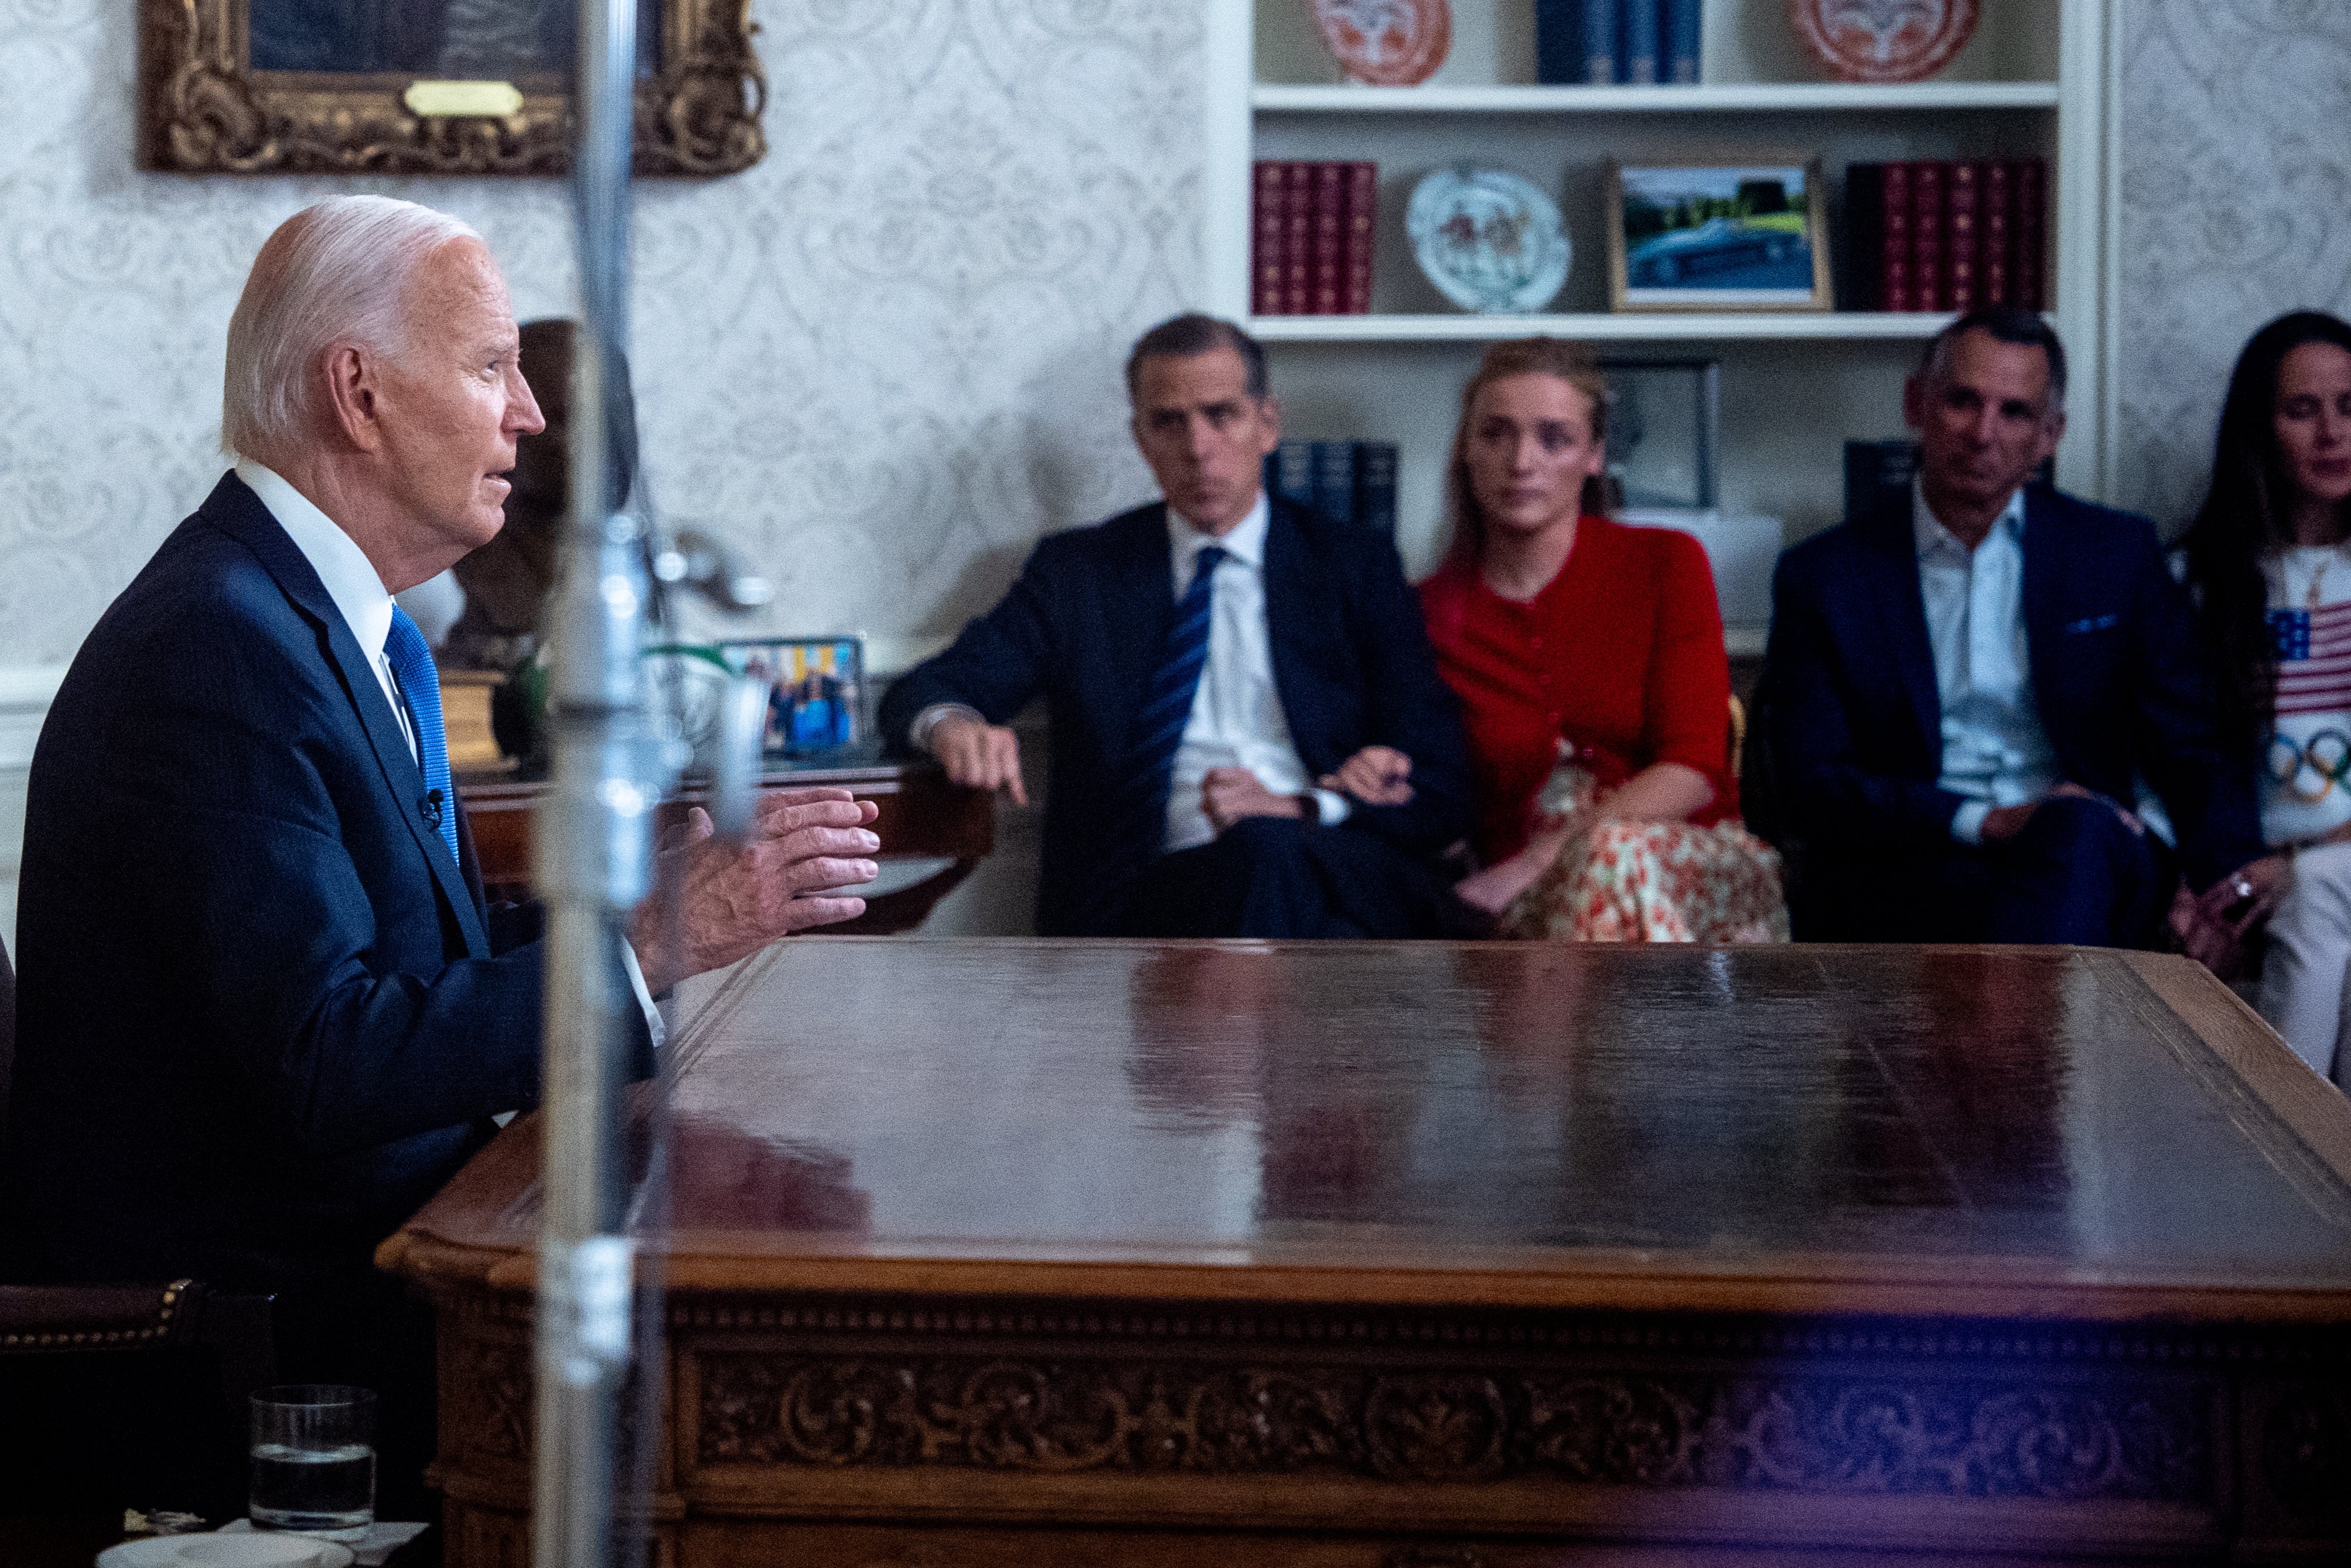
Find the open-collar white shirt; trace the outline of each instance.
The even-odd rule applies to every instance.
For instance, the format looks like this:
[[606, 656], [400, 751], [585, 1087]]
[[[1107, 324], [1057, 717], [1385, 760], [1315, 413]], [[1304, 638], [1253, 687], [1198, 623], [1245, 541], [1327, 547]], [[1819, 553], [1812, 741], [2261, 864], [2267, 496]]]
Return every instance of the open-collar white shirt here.
[[1971, 551], [1940, 524], [1914, 479], [1913, 522], [1921, 590], [1941, 708], [1941, 787], [1967, 798], [1951, 821], [1952, 836], [1962, 842], [1980, 843], [1982, 821], [1991, 810], [2037, 800], [2057, 782], [2057, 759], [2037, 709], [2031, 677], [2029, 638], [2022, 606], [2025, 503], [2022, 488], [2013, 494], [1984, 538]]
[[1203, 781], [1210, 768], [1243, 767], [1276, 795], [1312, 794], [1322, 823], [1334, 824], [1349, 814], [1346, 797], [1314, 788], [1293, 742], [1274, 678], [1262, 570], [1271, 514], [1269, 501], [1261, 489], [1250, 512], [1222, 537], [1203, 532], [1169, 505], [1166, 516], [1174, 595], [1179, 603], [1191, 584], [1198, 555], [1212, 545], [1225, 550], [1213, 580], [1207, 656], [1171, 770], [1165, 847], [1169, 853], [1208, 842], [1217, 835], [1201, 800]]
[[250, 458], [239, 458], [235, 470], [287, 534], [319, 579], [374, 672], [413, 758], [420, 760], [417, 739], [385, 651], [396, 603], [371, 563], [347, 532], [281, 476]]

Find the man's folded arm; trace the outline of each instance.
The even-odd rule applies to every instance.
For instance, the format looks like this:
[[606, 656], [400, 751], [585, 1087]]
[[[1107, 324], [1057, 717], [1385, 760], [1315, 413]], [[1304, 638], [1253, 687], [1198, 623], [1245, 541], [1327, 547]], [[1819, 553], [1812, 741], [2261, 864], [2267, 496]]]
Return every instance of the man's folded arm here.
[[2152, 525], [2141, 524], [2127, 567], [2132, 574], [2136, 657], [2138, 661], [2137, 743], [2142, 771], [2172, 818], [2179, 838], [2183, 873], [2199, 892], [2267, 852], [2261, 833], [2252, 768], [2229, 753], [2218, 730], [2213, 669], [2185, 592], [2167, 570]]
[[1470, 769], [1458, 698], [1440, 674], [1426, 632], [1417, 597], [1406, 582], [1393, 543], [1383, 537], [1360, 556], [1352, 623], [1368, 685], [1372, 742], [1389, 746], [1411, 758], [1412, 800], [1397, 805], [1353, 804], [1347, 821], [1411, 848], [1439, 852], [1468, 835], [1473, 821]]
[[905, 674], [889, 687], [878, 718], [883, 737], [893, 747], [925, 749], [930, 729], [946, 714], [965, 709], [988, 724], [1007, 724], [1041, 689], [1052, 653], [1050, 539], [1040, 543], [1003, 601], [988, 612], [970, 622], [949, 647]]

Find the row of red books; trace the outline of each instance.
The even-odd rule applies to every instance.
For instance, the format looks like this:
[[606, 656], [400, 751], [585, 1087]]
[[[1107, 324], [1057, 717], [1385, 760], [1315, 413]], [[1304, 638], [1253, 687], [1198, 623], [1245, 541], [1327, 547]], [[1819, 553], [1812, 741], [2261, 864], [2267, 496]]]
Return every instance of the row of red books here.
[[1987, 303], [2014, 305], [2038, 310], [2047, 308], [2046, 267], [2049, 206], [2046, 162], [2039, 159], [1861, 163], [1850, 166], [1847, 176], [1848, 308], [1885, 311], [1964, 311]]
[[1258, 315], [1300, 314], [1326, 315], [1368, 313], [1371, 305], [1377, 195], [1377, 165], [1370, 162], [1259, 161], [1254, 166], [1251, 313]]

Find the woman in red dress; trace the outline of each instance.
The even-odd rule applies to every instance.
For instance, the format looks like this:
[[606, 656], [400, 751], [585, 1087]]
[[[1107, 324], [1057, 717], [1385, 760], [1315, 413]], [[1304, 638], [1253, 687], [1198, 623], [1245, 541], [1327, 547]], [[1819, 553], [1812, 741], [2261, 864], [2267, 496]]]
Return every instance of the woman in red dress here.
[[1600, 940], [1753, 941], [1786, 938], [1777, 854], [1739, 826], [1727, 659], [1709, 566], [1700, 545], [1683, 532], [1617, 524], [1593, 507], [1605, 458], [1606, 384], [1587, 351], [1572, 343], [1539, 339], [1495, 344], [1467, 387], [1447, 481], [1457, 535], [1447, 562], [1419, 591], [1441, 672], [1462, 701], [1480, 804], [1475, 849], [1484, 868], [1458, 884], [1463, 899], [1497, 915], [1503, 935]]

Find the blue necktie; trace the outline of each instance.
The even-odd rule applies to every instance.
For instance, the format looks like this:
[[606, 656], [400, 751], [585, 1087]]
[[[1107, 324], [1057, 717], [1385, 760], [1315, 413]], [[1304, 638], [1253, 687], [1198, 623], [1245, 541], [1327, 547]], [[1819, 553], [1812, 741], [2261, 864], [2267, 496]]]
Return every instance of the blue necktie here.
[[1154, 853], [1165, 834], [1164, 822], [1173, 765], [1191, 709], [1207, 658], [1213, 604], [1213, 577], [1227, 553], [1221, 547], [1207, 546], [1196, 555], [1194, 576], [1176, 612], [1119, 774], [1125, 782], [1127, 805], [1121, 821], [1122, 834], [1145, 835]]
[[435, 828], [455, 862], [458, 857], [455, 804], [452, 793], [437, 673], [427, 643], [407, 612], [395, 606], [384, 650], [414, 726], [419, 760], [426, 789], [426, 800], [418, 805], [428, 824]]

